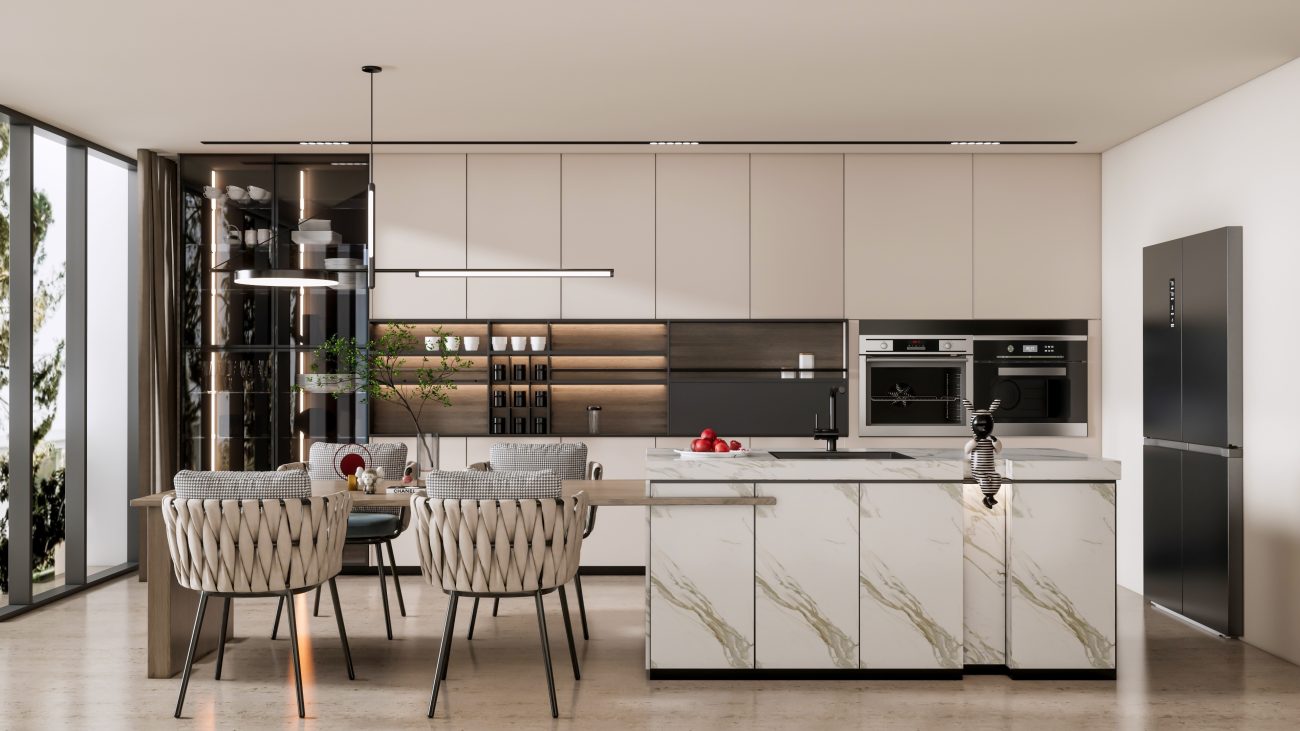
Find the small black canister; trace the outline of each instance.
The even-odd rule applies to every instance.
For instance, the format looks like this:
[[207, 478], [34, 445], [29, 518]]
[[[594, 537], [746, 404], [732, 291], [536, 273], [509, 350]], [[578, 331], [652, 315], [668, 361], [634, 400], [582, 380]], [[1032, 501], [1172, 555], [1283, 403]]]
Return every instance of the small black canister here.
[[518, 381], [523, 381], [527, 379], [527, 366], [523, 364], [515, 364], [513, 367], [513, 380]]
[[547, 381], [548, 369], [547, 364], [535, 364], [533, 368], [534, 376], [534, 381]]
[[534, 407], [546, 407], [548, 402], [548, 393], [544, 390], [539, 390], [534, 392]]
[[512, 418], [512, 434], [527, 434], [527, 419], [521, 416]]
[[492, 417], [490, 424], [490, 432], [495, 435], [504, 434], [505, 430], [505, 417]]
[[493, 364], [491, 370], [491, 377], [493, 381], [504, 381], [506, 377], [506, 368], [504, 364]]
[[513, 405], [516, 407], [523, 407], [527, 406], [527, 392], [522, 390], [517, 390], [513, 392]]
[[506, 407], [506, 392], [502, 390], [494, 390], [492, 396], [492, 407]]
[[547, 421], [545, 417], [538, 416], [534, 418], [534, 425], [533, 434], [547, 434]]

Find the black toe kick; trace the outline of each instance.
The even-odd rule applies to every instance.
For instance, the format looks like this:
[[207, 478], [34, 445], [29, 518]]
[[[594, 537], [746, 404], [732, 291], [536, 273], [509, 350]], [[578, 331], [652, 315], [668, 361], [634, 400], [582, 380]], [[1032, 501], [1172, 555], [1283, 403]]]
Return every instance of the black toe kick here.
[[1116, 680], [1116, 669], [1011, 669], [1004, 665], [968, 665], [961, 669], [707, 669], [675, 669], [655, 668], [646, 671], [648, 680], [959, 680], [968, 675], [1004, 675], [1014, 680]]

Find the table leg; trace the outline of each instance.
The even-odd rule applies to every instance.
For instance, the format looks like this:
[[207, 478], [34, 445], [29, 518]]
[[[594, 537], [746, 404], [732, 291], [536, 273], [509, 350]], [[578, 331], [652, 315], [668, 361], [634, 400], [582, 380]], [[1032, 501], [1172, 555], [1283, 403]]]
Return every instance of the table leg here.
[[[147, 674], [149, 678], [170, 678], [182, 671], [199, 599], [199, 592], [182, 588], [176, 581], [173, 572], [161, 507], [148, 507], [146, 511], [147, 535], [146, 552], [148, 556], [147, 602], [148, 644]], [[196, 658], [204, 656], [218, 648], [222, 614], [213, 611], [205, 617], [196, 648]], [[233, 636], [234, 611], [233, 606], [226, 630]]]

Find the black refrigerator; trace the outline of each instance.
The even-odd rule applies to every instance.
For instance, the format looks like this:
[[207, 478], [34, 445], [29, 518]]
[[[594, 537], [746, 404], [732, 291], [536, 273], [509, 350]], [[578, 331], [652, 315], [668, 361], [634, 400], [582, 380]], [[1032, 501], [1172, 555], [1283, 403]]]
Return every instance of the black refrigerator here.
[[1227, 227], [1147, 247], [1143, 251], [1144, 583], [1146, 599], [1230, 638], [1242, 635], [1242, 228]]

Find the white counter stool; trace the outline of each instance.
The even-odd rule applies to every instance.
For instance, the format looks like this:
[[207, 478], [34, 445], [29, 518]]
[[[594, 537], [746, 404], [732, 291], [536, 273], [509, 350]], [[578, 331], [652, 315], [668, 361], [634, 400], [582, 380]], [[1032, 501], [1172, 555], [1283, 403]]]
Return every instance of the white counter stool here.
[[[349, 444], [317, 442], [310, 446], [308, 463], [292, 463], [280, 466], [279, 470], [306, 470], [312, 479], [325, 480], [346, 479], [348, 475], [355, 475], [357, 468], [382, 468], [385, 479], [400, 479], [406, 464], [407, 446], [399, 443]], [[384, 611], [387, 638], [392, 641], [393, 637], [385, 575], [384, 547], [388, 555], [388, 569], [391, 573], [401, 617], [407, 616], [391, 542], [409, 527], [410, 515], [408, 509], [377, 506], [356, 507], [348, 519], [347, 544], [374, 546]], [[282, 601], [273, 624], [272, 640], [277, 636]], [[321, 595], [318, 589], [314, 600], [313, 615], [318, 617]]]
[[209, 597], [224, 599], [215, 675], [220, 680], [232, 598], [279, 596], [287, 606], [299, 718], [305, 717], [299, 652], [293, 596], [328, 582], [350, 680], [355, 677], [335, 580], [341, 569], [347, 517], [353, 502], [346, 492], [311, 498], [311, 482], [305, 472], [182, 472], [174, 478], [175, 493], [163, 500], [162, 511], [175, 578], [182, 587], [201, 592], [174, 716], [180, 718]]
[[[488, 470], [525, 471], [552, 470], [563, 480], [603, 480], [603, 464], [588, 461], [588, 447], [583, 443], [533, 444], [503, 442], [490, 446], [489, 462], [470, 464], [470, 470]], [[573, 578], [578, 605], [583, 638], [589, 640], [588, 620], [585, 609], [580, 569]], [[584, 538], [590, 536], [594, 529], [597, 508], [589, 507]], [[477, 616], [478, 604], [477, 598], [473, 606], [467, 638], [472, 639]], [[493, 618], [498, 615], [499, 599], [494, 599], [492, 613]]]
[[428, 496], [412, 496], [411, 506], [415, 516], [422, 575], [450, 596], [427, 715], [433, 717], [442, 680], [447, 676], [459, 597], [466, 596], [475, 598], [534, 597], [553, 719], [558, 713], [542, 595], [558, 591], [575, 680], [581, 679], [564, 586], [577, 573], [588, 505], [586, 493], [560, 498], [561, 480], [551, 472], [466, 472], [431, 472], [426, 481]]

